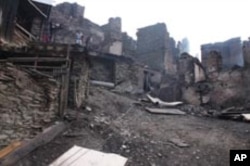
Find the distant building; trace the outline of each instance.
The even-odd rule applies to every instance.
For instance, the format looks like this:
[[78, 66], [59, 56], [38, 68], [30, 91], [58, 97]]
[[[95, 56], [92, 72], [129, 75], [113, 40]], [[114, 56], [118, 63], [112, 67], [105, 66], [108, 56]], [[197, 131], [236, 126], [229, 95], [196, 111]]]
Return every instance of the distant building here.
[[138, 29], [137, 36], [137, 42], [136, 57], [139, 62], [148, 66], [153, 69], [160, 71], [165, 71], [170, 74], [172, 74], [176, 72], [176, 59], [178, 55], [178, 49], [176, 48], [176, 44], [173, 38], [170, 38], [168, 31], [167, 33], [166, 25], [163, 23], [159, 23], [157, 24]]
[[208, 64], [207, 61], [209, 61], [210, 55], [212, 55], [211, 52], [215, 51], [221, 55], [222, 61], [222, 68], [230, 68], [236, 65], [239, 66], [243, 66], [244, 64], [243, 56], [242, 51], [242, 43], [240, 37], [236, 37], [238, 38], [233, 38], [224, 42], [219, 42], [212, 44], [205, 44], [201, 46], [202, 59], [202, 63], [206, 69]]

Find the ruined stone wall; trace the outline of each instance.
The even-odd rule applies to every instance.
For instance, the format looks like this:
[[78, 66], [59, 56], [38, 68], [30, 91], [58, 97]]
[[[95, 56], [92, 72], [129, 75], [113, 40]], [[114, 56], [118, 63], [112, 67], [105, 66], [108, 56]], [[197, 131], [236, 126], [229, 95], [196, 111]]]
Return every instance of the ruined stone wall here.
[[230, 68], [236, 65], [241, 66], [243, 66], [243, 59], [242, 48], [241, 39], [239, 38], [234, 38], [224, 42], [220, 42], [212, 44], [206, 44], [201, 46], [202, 58], [202, 62], [205, 68], [208, 66], [206, 66], [208, 63], [206, 61], [209, 57], [211, 51], [216, 51], [221, 54], [222, 58], [222, 68]]
[[222, 68], [222, 57], [220, 53], [216, 51], [211, 51], [206, 58], [206, 60], [201, 63], [205, 66], [206, 71], [208, 74], [212, 74], [214, 72], [220, 71]]
[[123, 33], [122, 36], [123, 49], [122, 47], [123, 53], [121, 53], [125, 56], [131, 57], [135, 57], [136, 47], [136, 41], [131, 37], [126, 34], [128, 33]]
[[247, 72], [246, 72], [242, 70], [226, 70], [228, 71], [223, 71], [216, 73], [218, 74], [209, 75], [211, 79], [211, 92], [209, 93], [210, 99], [211, 104], [214, 105], [220, 106], [225, 108], [226, 107], [240, 105], [244, 103], [248, 97], [246, 93], [249, 89], [246, 83], [249, 81]]
[[10, 64], [1, 64], [0, 67], [0, 146], [8, 145], [11, 141], [16, 140], [23, 140], [33, 138], [37, 134], [41, 132], [57, 115], [58, 111], [58, 106], [59, 84], [55, 80], [37, 76], [27, 72]]
[[137, 44], [136, 57], [139, 62], [148, 66], [151, 68], [159, 70], [164, 70], [165, 66], [164, 65], [166, 49], [166, 41], [169, 36], [164, 23], [160, 24], [158, 24], [142, 28], [138, 30], [137, 35]]
[[[84, 7], [80, 6], [81, 5], [66, 3], [62, 3], [52, 8], [50, 17], [50, 21], [59, 26], [59, 28], [53, 30], [52, 41], [59, 43], [76, 44], [76, 36], [77, 32], [81, 32], [83, 35], [82, 45], [85, 46], [88, 38], [91, 37], [89, 44], [89, 48], [92, 50], [99, 51], [104, 53], [108, 53], [120, 56], [124, 54], [129, 55], [134, 54], [135, 50], [135, 45], [136, 45], [134, 40], [128, 36], [124, 37], [122, 31], [122, 20], [118, 17], [114, 18], [110, 18], [107, 24], [101, 26], [83, 17], [83, 14], [79, 14], [84, 11]], [[124, 43], [127, 46], [123, 47]], [[75, 10], [77, 11], [72, 11], [72, 9]]]
[[105, 39], [103, 43], [103, 46], [102, 51], [106, 53], [109, 53], [117, 55], [122, 55], [122, 47], [123, 45], [122, 40], [121, 23], [121, 18], [117, 17], [115, 18], [110, 18], [108, 24], [102, 26], [102, 30], [104, 31], [105, 35]]
[[138, 73], [137, 70], [138, 70], [136, 65], [120, 61], [118, 61], [115, 66], [116, 74], [114, 75], [116, 75], [115, 79], [118, 84], [125, 81], [130, 80], [132, 84], [137, 85], [138, 83], [138, 78], [136, 74]]
[[109, 50], [108, 53], [116, 55], [122, 55], [122, 42], [120, 41], [116, 41], [112, 42], [113, 43], [109, 46]]
[[138, 30], [137, 35], [137, 43], [136, 56], [135, 56], [139, 62], [146, 65], [155, 70], [161, 71], [166, 70], [166, 72], [170, 73], [174, 73], [176, 71], [175, 54], [176, 49], [174, 40], [169, 37], [169, 33], [167, 32], [166, 25], [163, 23], [159, 23], [154, 25], [145, 27]]
[[202, 65], [197, 58], [195, 58], [190, 55], [186, 53], [182, 53], [178, 61], [178, 83], [180, 87], [181, 90], [182, 100], [188, 103], [195, 104], [193, 105], [197, 105], [201, 104], [202, 100], [200, 94], [199, 94], [197, 86], [199, 86], [200, 82], [202, 82], [206, 81], [206, 74], [204, 69]]
[[233, 106], [243, 106], [249, 103], [250, 99], [249, 94], [250, 90], [249, 85], [250, 80], [249, 73], [250, 71], [248, 67], [243, 68], [221, 69], [221, 57], [219, 53], [213, 50], [207, 60], [208, 65], [207, 66], [205, 76], [202, 77], [205, 79], [200, 79], [197, 82], [197, 70], [203, 70], [202, 66], [199, 68], [200, 64], [195, 62], [193, 57], [187, 56], [181, 56], [179, 63], [180, 66], [178, 76], [179, 74], [179, 81], [181, 84], [182, 96], [182, 100], [190, 104], [198, 105], [203, 104], [207, 104], [211, 107], [215, 108], [218, 110]]
[[250, 65], [250, 40], [246, 41], [244, 41], [243, 44], [243, 50], [244, 64], [245, 67], [249, 67]]
[[176, 47], [176, 43], [174, 39], [173, 38], [169, 38], [167, 42], [167, 50], [165, 54], [165, 69], [166, 73], [170, 74], [175, 75], [177, 71], [177, 60], [179, 53], [179, 51]]
[[192, 56], [188, 54], [184, 53], [184, 55], [183, 53], [179, 59], [178, 70], [178, 74], [180, 78], [181, 83], [184, 85], [190, 85], [194, 83], [195, 81], [194, 65], [193, 61], [194, 61]]
[[79, 108], [86, 100], [87, 90], [89, 82], [90, 67], [84, 56], [75, 56], [72, 63], [72, 68], [70, 76], [69, 85], [69, 92], [68, 103], [71, 108]]
[[91, 80], [94, 80], [108, 82], [114, 82], [115, 67], [114, 60], [107, 59], [101, 58], [92, 58], [91, 61], [92, 66], [90, 72], [90, 76]]
[[195, 76], [194, 81], [197, 82], [204, 81], [206, 78], [206, 74], [204, 68], [200, 67], [202, 66], [196, 63], [194, 65], [194, 78]]
[[[51, 12], [50, 19], [53, 23], [62, 25], [60, 26], [62, 27], [58, 29], [53, 32], [53, 41], [58, 43], [62, 43], [75, 44], [76, 34], [78, 31], [83, 33], [83, 45], [85, 45], [85, 43], [88, 37], [91, 36], [92, 40], [91, 41], [91, 47], [96, 50], [101, 50], [101, 45], [104, 40], [104, 33], [100, 26], [83, 17], [84, 7], [79, 5], [67, 3], [62, 3], [52, 8]], [[73, 9], [76, 8], [80, 10], [73, 11], [73, 15], [71, 9]]]
[[115, 78], [116, 90], [120, 91], [118, 92], [123, 92], [136, 93], [143, 90], [143, 68], [137, 65], [132, 62], [117, 61], [115, 64]]
[[64, 15], [70, 17], [68, 18], [72, 17], [77, 18], [82, 17], [84, 16], [84, 12], [85, 8], [84, 7], [77, 4], [78, 3], [73, 3], [73, 4], [65, 2], [66, 3], [64, 3], [57, 5], [57, 10], [61, 12]]

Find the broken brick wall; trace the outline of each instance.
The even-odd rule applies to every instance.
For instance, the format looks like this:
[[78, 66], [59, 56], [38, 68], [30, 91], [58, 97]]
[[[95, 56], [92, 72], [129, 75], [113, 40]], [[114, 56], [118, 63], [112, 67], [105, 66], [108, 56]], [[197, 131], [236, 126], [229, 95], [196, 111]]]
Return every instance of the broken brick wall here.
[[58, 97], [60, 85], [54, 80], [49, 78], [36, 76], [15, 66], [11, 64], [1, 64], [0, 67], [0, 134], [0, 146], [8, 145], [11, 141], [16, 140], [23, 140], [32, 138], [36, 135], [41, 132], [43, 128], [48, 126], [57, 115], [59, 107], [59, 101]]

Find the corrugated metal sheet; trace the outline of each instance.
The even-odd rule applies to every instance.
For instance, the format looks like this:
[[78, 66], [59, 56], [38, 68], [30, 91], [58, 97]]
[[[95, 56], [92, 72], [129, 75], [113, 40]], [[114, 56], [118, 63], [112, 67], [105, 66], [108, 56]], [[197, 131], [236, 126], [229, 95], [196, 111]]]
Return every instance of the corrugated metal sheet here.
[[125, 166], [126, 162], [127, 162], [127, 158], [120, 156], [116, 154], [110, 154], [97, 151], [81, 147], [77, 146], [73, 146], [71, 149], [66, 152], [55, 161], [51, 164], [49, 166], [95, 166]]

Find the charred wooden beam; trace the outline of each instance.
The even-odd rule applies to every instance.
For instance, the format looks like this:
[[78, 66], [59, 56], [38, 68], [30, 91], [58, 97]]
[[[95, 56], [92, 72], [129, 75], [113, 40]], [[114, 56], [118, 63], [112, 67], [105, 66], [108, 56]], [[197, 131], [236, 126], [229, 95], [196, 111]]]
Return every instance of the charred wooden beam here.
[[65, 58], [60, 58], [50, 57], [52, 58], [46, 57], [38, 57], [40, 58], [32, 57], [10, 57], [12, 58], [7, 58], [8, 61], [15, 62], [36, 62], [34, 61], [43, 62], [66, 62], [69, 61]]
[[[57, 70], [61, 70], [62, 68], [62, 70], [68, 68], [66, 67], [59, 67], [61, 66], [57, 67], [50, 65], [52, 66], [40, 66], [26, 65], [19, 65], [20, 67], [29, 68], [45, 69]], [[1, 63], [1, 59], [0, 61]]]
[[68, 125], [63, 122], [60, 122], [46, 129], [40, 134], [38, 135], [33, 139], [23, 144], [18, 148], [14, 151], [2, 159], [0, 161], [0, 165], [3, 166], [9, 166], [13, 165], [28, 154], [37, 148], [41, 146], [46, 144], [54, 139], [54, 138], [65, 130], [67, 126]]
[[17, 23], [16, 22], [16, 27], [23, 32], [30, 38], [34, 40], [37, 40], [37, 38], [33, 35], [20, 25]]

